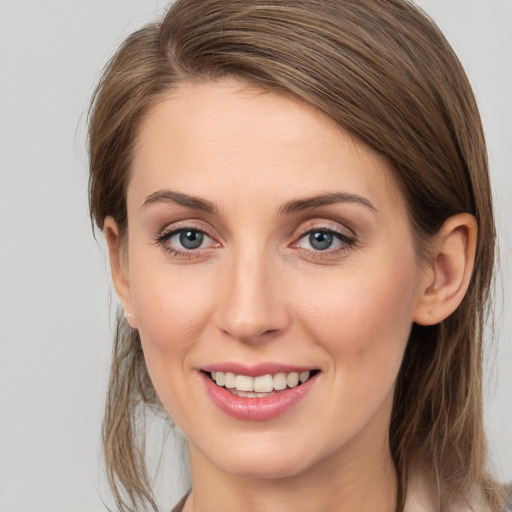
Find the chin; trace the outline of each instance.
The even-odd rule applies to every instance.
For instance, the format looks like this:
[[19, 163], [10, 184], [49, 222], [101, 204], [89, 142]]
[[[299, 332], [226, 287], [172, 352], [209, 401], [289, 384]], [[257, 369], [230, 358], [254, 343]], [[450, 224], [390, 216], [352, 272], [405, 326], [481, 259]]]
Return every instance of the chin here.
[[231, 461], [222, 461], [218, 466], [226, 472], [241, 478], [258, 479], [279, 479], [293, 477], [304, 471], [309, 466], [306, 464], [302, 465], [297, 463], [293, 460], [274, 456], [270, 458], [247, 459], [243, 461], [237, 460], [233, 460], [233, 464], [230, 464]]
[[241, 478], [262, 479], [277, 479], [295, 476], [305, 471], [317, 462], [307, 455], [312, 454], [314, 450], [308, 449], [304, 446], [302, 450], [295, 442], [293, 446], [288, 446], [284, 443], [271, 443], [263, 445], [255, 443], [248, 447], [243, 444], [237, 447], [232, 445], [229, 450], [224, 450], [208, 455], [213, 464], [223, 471]]

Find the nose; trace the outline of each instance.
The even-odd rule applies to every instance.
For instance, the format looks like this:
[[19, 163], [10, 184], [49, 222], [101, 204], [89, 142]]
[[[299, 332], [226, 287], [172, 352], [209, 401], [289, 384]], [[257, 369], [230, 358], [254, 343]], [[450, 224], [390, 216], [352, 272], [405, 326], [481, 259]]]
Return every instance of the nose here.
[[219, 329], [229, 336], [245, 343], [260, 343], [266, 340], [274, 338], [286, 330], [290, 321], [288, 308], [284, 299], [282, 281], [277, 263], [262, 252], [247, 254], [247, 252], [235, 255], [226, 262], [226, 270], [221, 280], [220, 286], [224, 289], [218, 291], [222, 297], [216, 313], [216, 322]]

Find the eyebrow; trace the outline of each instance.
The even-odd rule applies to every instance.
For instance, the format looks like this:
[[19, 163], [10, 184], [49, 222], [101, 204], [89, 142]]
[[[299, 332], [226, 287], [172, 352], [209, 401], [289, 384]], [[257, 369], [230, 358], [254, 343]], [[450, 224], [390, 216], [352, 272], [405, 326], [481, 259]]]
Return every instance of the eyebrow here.
[[208, 213], [217, 214], [219, 213], [217, 206], [213, 203], [204, 199], [194, 196], [165, 189], [159, 190], [149, 195], [143, 203], [142, 208], [157, 202], [172, 202], [191, 209], [203, 211]]
[[[287, 215], [292, 213], [309, 209], [313, 209], [339, 203], [354, 203], [359, 204], [369, 209], [374, 212], [378, 211], [369, 200], [361, 196], [354, 194], [339, 192], [318, 195], [289, 201], [279, 208], [278, 215]], [[191, 209], [198, 210], [213, 214], [219, 214], [219, 210], [215, 203], [209, 201], [195, 196], [174, 191], [167, 189], [163, 189], [150, 194], [143, 203], [142, 208], [157, 202], [172, 202]]]
[[374, 205], [367, 199], [361, 196], [354, 194], [340, 192], [328, 193], [290, 201], [279, 208], [279, 215], [285, 215], [304, 210], [318, 208], [318, 207], [331, 205], [339, 203], [352, 203], [359, 204], [369, 209], [374, 212], [378, 212]]

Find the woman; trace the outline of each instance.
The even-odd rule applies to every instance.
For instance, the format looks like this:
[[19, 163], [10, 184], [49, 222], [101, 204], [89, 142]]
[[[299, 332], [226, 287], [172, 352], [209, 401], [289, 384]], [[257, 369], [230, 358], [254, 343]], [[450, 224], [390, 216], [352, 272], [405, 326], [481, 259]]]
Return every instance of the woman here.
[[130, 510], [143, 503], [157, 509], [145, 466], [138, 417], [145, 407], [163, 407], [187, 437], [193, 490], [175, 509], [184, 511], [229, 510], [407, 510], [505, 510], [505, 490], [487, 473], [481, 399], [481, 343], [493, 266], [495, 234], [484, 141], [478, 111], [464, 71], [442, 34], [422, 12], [403, 0], [258, 1], [177, 0], [161, 23], [150, 25], [130, 36], [110, 62], [96, 93], [90, 122], [90, 213], [108, 241], [114, 286], [125, 310], [118, 323], [104, 429], [107, 469], [119, 509]]

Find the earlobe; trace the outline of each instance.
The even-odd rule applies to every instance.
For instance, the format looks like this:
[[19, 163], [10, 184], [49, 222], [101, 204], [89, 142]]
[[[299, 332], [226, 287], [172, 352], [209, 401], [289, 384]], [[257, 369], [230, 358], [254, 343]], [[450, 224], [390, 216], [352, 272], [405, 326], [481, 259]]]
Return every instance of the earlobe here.
[[463, 299], [469, 286], [474, 265], [476, 248], [477, 232], [477, 223], [473, 215], [464, 213], [453, 216], [446, 220], [432, 244], [431, 249], [432, 256], [427, 266], [421, 285], [413, 321], [421, 325], [433, 325], [439, 323], [455, 311]]
[[109, 252], [109, 256], [112, 278], [116, 293], [123, 305], [124, 309], [124, 316], [128, 323], [133, 329], [137, 329], [137, 323], [132, 308], [128, 271], [128, 262], [123, 243], [116, 221], [111, 217], [106, 217], [103, 229]]

